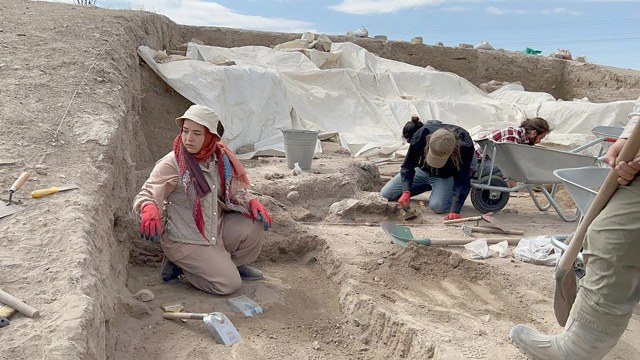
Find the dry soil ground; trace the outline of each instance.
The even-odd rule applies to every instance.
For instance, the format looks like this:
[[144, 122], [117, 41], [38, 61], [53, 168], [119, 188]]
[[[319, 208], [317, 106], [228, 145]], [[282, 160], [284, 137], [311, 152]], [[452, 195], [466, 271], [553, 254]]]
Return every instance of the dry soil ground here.
[[[0, 0], [0, 186], [5, 190], [23, 170], [32, 176], [15, 197], [26, 210], [0, 220], [0, 287], [39, 309], [42, 316], [34, 320], [17, 314], [9, 327], [0, 329], [0, 359], [206, 359], [210, 358], [301, 359], [359, 358], [518, 359], [524, 358], [510, 343], [507, 332], [514, 323], [525, 322], [551, 333], [559, 330], [552, 311], [552, 268], [497, 257], [476, 261], [460, 248], [410, 247], [404, 249], [390, 242], [379, 226], [383, 220], [402, 221], [394, 204], [383, 202], [377, 194], [382, 182], [380, 175], [391, 176], [399, 169], [397, 164], [377, 168], [364, 159], [354, 159], [332, 142], [323, 142], [324, 153], [313, 162], [313, 171], [294, 177], [282, 158], [263, 158], [246, 161], [255, 191], [272, 212], [274, 223], [258, 265], [266, 273], [266, 280], [244, 285], [237, 295], [246, 294], [256, 299], [266, 312], [248, 319], [230, 311], [225, 298], [199, 292], [186, 283], [163, 285], [158, 278], [159, 248], [138, 240], [135, 223], [129, 215], [131, 201], [156, 160], [168, 150], [176, 131], [172, 120], [190, 104], [154, 75], [136, 56], [137, 45], [172, 49], [189, 39], [184, 29], [161, 16], [133, 11], [117, 11], [47, 3]], [[569, 233], [576, 224], [563, 222], [553, 213], [538, 211], [527, 197], [512, 197], [505, 211], [496, 214], [499, 221], [529, 235]], [[224, 311], [244, 337], [240, 343], [229, 348], [216, 344], [201, 323], [162, 320], [160, 305], [179, 302], [190, 312]], [[463, 236], [458, 227], [444, 227], [441, 216], [422, 209], [413, 229], [416, 235], [443, 239]], [[639, 359], [640, 346], [636, 340], [640, 327], [637, 313], [609, 359]], [[31, 200], [27, 194], [34, 189], [72, 183], [81, 189]], [[156, 295], [151, 302], [141, 302], [132, 295], [145, 287]], [[330, 210], [332, 203], [348, 204], [338, 212]], [[479, 214], [468, 204], [463, 211], [466, 216]], [[630, 74], [622, 80], [633, 82], [637, 74]], [[562, 204], [572, 206], [566, 195]]]

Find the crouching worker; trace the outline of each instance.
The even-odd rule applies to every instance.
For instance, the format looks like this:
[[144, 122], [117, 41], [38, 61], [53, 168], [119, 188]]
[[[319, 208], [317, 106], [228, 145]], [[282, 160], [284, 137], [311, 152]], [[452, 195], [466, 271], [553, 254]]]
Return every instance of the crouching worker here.
[[429, 121], [410, 137], [410, 145], [405, 159], [401, 167], [400, 173], [390, 180], [381, 190], [381, 195], [388, 200], [397, 200], [407, 212], [410, 208], [410, 197], [430, 190], [429, 206], [436, 214], [448, 213], [445, 219], [459, 219], [461, 209], [470, 191], [471, 183], [471, 164], [475, 161], [474, 144], [468, 132], [459, 126], [433, 121]]
[[182, 131], [173, 141], [173, 150], [158, 161], [134, 201], [133, 210], [140, 220], [140, 235], [150, 241], [160, 241], [165, 256], [162, 267], [162, 276], [165, 283], [177, 282], [181, 274], [195, 287], [209, 293], [221, 295], [233, 293], [240, 288], [242, 280], [257, 280], [263, 277], [262, 273], [250, 265], [259, 255], [266, 231], [271, 225], [271, 218], [261, 203], [247, 192], [249, 182], [245, 169], [237, 158], [220, 140], [224, 130], [218, 115], [210, 108], [200, 105], [192, 105], [176, 122]]
[[[601, 360], [611, 351], [625, 331], [640, 300], [640, 181], [637, 177], [640, 173], [640, 152], [637, 152], [632, 161], [616, 163], [616, 159], [640, 118], [640, 98], [638, 98], [625, 130], [619, 138], [609, 149], [604, 160], [615, 169], [620, 186], [603, 209], [587, 229], [583, 252], [586, 274], [579, 284], [579, 289], [563, 331], [553, 335], [546, 335], [528, 326], [521, 324], [514, 326], [510, 333], [512, 342], [531, 359], [542, 360], [561, 360], [565, 359], [594, 360]], [[632, 333], [628, 342], [633, 343], [637, 336]]]

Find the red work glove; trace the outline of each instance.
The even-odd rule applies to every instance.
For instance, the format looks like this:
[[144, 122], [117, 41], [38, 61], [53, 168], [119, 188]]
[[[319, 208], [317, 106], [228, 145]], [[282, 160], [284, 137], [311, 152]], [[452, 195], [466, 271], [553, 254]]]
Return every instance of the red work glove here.
[[272, 225], [272, 221], [269, 214], [262, 204], [258, 200], [254, 198], [249, 201], [249, 205], [254, 219], [262, 222], [264, 231], [268, 231]]
[[141, 211], [140, 237], [152, 242], [156, 242], [160, 241], [162, 230], [162, 225], [160, 212], [158, 208], [154, 203], [148, 202], [142, 206]]
[[411, 195], [409, 191], [404, 191], [401, 196], [398, 200], [398, 203], [401, 204], [402, 208], [406, 211], [410, 209], [410, 201]]
[[444, 220], [454, 220], [461, 219], [461, 215], [457, 213], [453, 212], [450, 212], [449, 214], [445, 216]]

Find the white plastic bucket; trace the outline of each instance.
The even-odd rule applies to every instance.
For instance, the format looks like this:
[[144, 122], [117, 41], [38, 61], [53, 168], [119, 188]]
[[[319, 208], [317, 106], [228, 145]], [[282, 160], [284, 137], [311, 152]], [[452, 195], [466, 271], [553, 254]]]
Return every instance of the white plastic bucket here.
[[296, 162], [302, 170], [310, 170], [319, 132], [317, 131], [290, 129], [282, 129], [284, 140], [285, 154], [287, 161], [288, 169], [293, 169]]

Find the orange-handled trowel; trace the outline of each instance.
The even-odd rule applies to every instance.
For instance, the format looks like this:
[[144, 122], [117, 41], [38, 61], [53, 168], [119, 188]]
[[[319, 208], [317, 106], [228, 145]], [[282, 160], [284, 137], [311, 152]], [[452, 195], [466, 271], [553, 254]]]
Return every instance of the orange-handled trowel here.
[[39, 189], [32, 192], [31, 193], [31, 197], [34, 198], [38, 198], [57, 193], [59, 192], [71, 190], [80, 188], [76, 185], [72, 184], [68, 185], [59, 187], [53, 186], [49, 188], [45, 189]]

